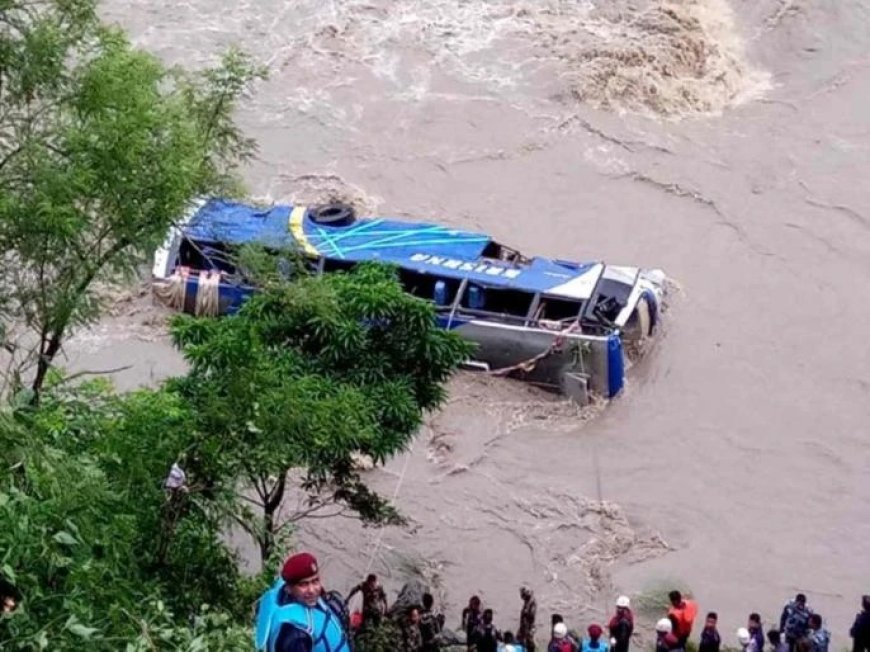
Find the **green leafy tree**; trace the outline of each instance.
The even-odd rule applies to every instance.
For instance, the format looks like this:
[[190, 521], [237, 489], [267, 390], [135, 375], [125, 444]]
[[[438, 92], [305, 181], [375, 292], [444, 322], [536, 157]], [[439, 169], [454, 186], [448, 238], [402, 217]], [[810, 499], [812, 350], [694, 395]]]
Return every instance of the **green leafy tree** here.
[[[355, 461], [362, 454], [378, 464], [406, 448], [419, 428], [424, 411], [437, 407], [444, 400], [444, 381], [471, 352], [468, 342], [436, 326], [433, 306], [404, 292], [391, 268], [366, 265], [353, 273], [301, 278], [289, 284], [273, 278], [233, 316], [221, 319], [177, 317], [171, 331], [191, 366], [189, 374], [171, 386], [185, 398], [196, 421], [187, 469], [194, 481], [251, 491], [232, 516], [258, 541], [263, 562], [273, 553], [275, 538], [295, 521], [308, 516], [349, 512], [370, 523], [400, 522], [396, 509], [362, 483]], [[291, 472], [296, 472], [305, 500], [301, 508], [281, 514]]]
[[238, 52], [227, 53], [219, 67], [194, 75], [177, 68], [167, 69], [152, 55], [133, 49], [121, 32], [100, 24], [93, 0], [6, 0], [0, 4], [0, 253], [0, 337], [7, 359], [6, 389], [16, 390], [28, 383], [36, 401], [51, 366], [71, 330], [100, 316], [99, 286], [125, 278], [137, 269], [196, 195], [234, 191], [236, 166], [254, 152], [254, 143], [243, 136], [233, 123], [233, 111], [240, 93], [262, 72]]
[[190, 417], [177, 395], [161, 391], [144, 391], [116, 397], [99, 382], [67, 390], [50, 377], [40, 405], [0, 414], [0, 575], [17, 588], [23, 599], [17, 611], [0, 622], [0, 646], [4, 649], [125, 649], [195, 649], [245, 649], [216, 643], [222, 631], [228, 641], [238, 641], [243, 630], [250, 636], [249, 621], [253, 597], [262, 585], [240, 579], [236, 559], [221, 539], [223, 513], [194, 486], [179, 492], [165, 491], [162, 480], [186, 443]]

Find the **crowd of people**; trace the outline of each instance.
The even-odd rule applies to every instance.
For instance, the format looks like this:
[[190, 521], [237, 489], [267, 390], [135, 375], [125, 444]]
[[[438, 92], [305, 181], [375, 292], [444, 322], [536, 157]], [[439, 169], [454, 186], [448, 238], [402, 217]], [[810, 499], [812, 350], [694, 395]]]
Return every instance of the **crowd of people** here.
[[[445, 617], [436, 611], [432, 594], [422, 593], [419, 601], [398, 601], [391, 607], [377, 577], [371, 574], [346, 596], [323, 589], [317, 560], [307, 552], [289, 556], [283, 566], [281, 576], [259, 601], [255, 634], [256, 648], [264, 652], [351, 652], [366, 634], [376, 630], [389, 620], [396, 625], [400, 633], [394, 645], [396, 652], [433, 652], [458, 642], [470, 652], [534, 652], [538, 651], [537, 630], [537, 605], [533, 591], [527, 587], [520, 588], [521, 605], [516, 630], [500, 630], [495, 623], [493, 609], [485, 608], [479, 596], [472, 596], [461, 614], [461, 635], [456, 635], [445, 628]], [[735, 647], [742, 652], [830, 652], [831, 636], [821, 615], [811, 609], [804, 594], [799, 594], [784, 606], [778, 625], [765, 632], [760, 614], [749, 614], [746, 625], [735, 632], [732, 646], [719, 632], [716, 612], [708, 612], [696, 642], [691, 640], [698, 611], [698, 604], [675, 590], [669, 593], [670, 606], [655, 625], [655, 652], [687, 652], [694, 642], [699, 652], [716, 652]], [[591, 623], [582, 635], [570, 629], [561, 614], [551, 614], [545, 652], [630, 652], [636, 630], [630, 599], [621, 595], [616, 601], [613, 614], [605, 624]], [[870, 652], [870, 595], [866, 595], [849, 634], [853, 642], [853, 652]], [[348, 605], [359, 592], [362, 598], [361, 609], [349, 610]]]

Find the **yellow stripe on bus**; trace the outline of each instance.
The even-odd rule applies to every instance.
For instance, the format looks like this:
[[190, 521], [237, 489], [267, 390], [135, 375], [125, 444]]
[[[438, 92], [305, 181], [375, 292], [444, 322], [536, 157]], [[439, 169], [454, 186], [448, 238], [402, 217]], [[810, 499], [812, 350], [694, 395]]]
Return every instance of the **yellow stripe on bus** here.
[[315, 257], [319, 255], [318, 250], [310, 243], [305, 234], [303, 226], [304, 218], [307, 208], [304, 206], [295, 206], [290, 213], [289, 222], [289, 227], [292, 235], [297, 244], [302, 247], [304, 253]]

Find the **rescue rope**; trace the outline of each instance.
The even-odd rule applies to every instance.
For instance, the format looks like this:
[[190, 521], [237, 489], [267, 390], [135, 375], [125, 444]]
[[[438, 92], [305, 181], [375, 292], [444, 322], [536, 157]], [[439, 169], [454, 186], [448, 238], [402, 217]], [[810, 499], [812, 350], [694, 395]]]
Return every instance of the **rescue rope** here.
[[[406, 475], [410, 459], [413, 453], [414, 448], [412, 444], [406, 454], [405, 460], [401, 471], [392, 497], [391, 502], [395, 502], [398, 496]], [[385, 529], [383, 525], [379, 530], [375, 543], [364, 573], [364, 577], [368, 575], [381, 546]]]
[[156, 298], [162, 303], [168, 307], [173, 309], [182, 310], [186, 300], [186, 293], [188, 272], [185, 268], [175, 272], [170, 276], [163, 279], [155, 280], [153, 286], [153, 291]]
[[198, 289], [196, 298], [195, 315], [200, 316], [216, 316], [219, 311], [219, 285], [221, 278], [221, 273], [218, 271], [200, 272], [199, 277]]

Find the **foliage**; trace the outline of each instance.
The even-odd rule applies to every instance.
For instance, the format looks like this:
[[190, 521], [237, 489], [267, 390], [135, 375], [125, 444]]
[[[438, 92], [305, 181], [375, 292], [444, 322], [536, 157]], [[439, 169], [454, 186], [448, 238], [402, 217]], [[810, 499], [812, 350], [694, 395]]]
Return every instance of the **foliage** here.
[[[321, 508], [336, 505], [346, 507], [369, 523], [398, 522], [395, 509], [363, 484], [355, 468], [355, 455], [366, 455], [379, 464], [405, 448], [418, 429], [424, 411], [438, 406], [444, 397], [443, 382], [462, 360], [470, 356], [470, 345], [454, 334], [437, 329], [433, 306], [404, 292], [390, 267], [365, 266], [352, 273], [303, 278], [291, 283], [274, 282], [248, 301], [237, 315], [219, 320], [181, 316], [174, 321], [173, 335], [191, 366], [189, 374], [171, 385], [187, 401], [195, 420], [197, 460], [185, 468], [199, 482], [209, 478], [240, 479], [256, 490], [259, 515], [240, 509], [234, 516], [260, 543], [263, 560], [271, 553], [273, 538], [286, 525]], [[290, 515], [284, 524], [275, 519], [284, 496], [287, 473], [299, 468], [303, 476], [301, 486], [308, 496], [307, 506]]]
[[[365, 454], [380, 463], [406, 446], [417, 429], [424, 410], [434, 408], [443, 397], [441, 383], [470, 352], [467, 343], [436, 328], [431, 306], [404, 293], [391, 270], [372, 266], [352, 274], [274, 282], [233, 317], [219, 320], [178, 318], [173, 331], [191, 364], [190, 373], [159, 388], [117, 396], [103, 380], [73, 386], [57, 372], [47, 373], [41, 401], [0, 413], [0, 571], [24, 596], [18, 611], [0, 621], [0, 646], [10, 649], [243, 649], [248, 646], [253, 605], [271, 573], [243, 581], [236, 560], [222, 538], [228, 514], [243, 521], [260, 539], [264, 559], [280, 554], [273, 544], [287, 534], [276, 517], [288, 471], [296, 468], [311, 502], [290, 519], [301, 518], [320, 507], [339, 504], [369, 522], [396, 522], [399, 518], [393, 507], [366, 487], [354, 466], [354, 455]], [[263, 501], [258, 515], [241, 509], [236, 490], [251, 483]], [[168, 491], [163, 482], [175, 462], [188, 472], [184, 487]], [[388, 649], [390, 644], [376, 637], [368, 642], [369, 650]]]
[[183, 650], [187, 652], [235, 652], [252, 649], [251, 625], [231, 618], [227, 613], [216, 611], [205, 604], [191, 620], [190, 624], [179, 625], [177, 617], [160, 601], [150, 603], [146, 612], [149, 616], [149, 620], [140, 622], [140, 633], [125, 646], [125, 652], [150, 652], [154, 650]]
[[393, 620], [386, 618], [374, 627], [363, 628], [354, 640], [354, 648], [356, 652], [393, 652], [402, 648], [402, 633], [400, 628]]
[[[246, 624], [251, 604], [239, 601], [240, 582], [235, 559], [220, 540], [220, 521], [212, 516], [209, 502], [194, 494], [184, 496], [187, 508], [178, 511], [170, 529], [165, 518], [171, 496], [160, 487], [167, 470], [185, 440], [188, 417], [176, 396], [163, 392], [141, 392], [121, 397], [110, 395], [98, 382], [71, 391], [52, 386], [39, 407], [0, 414], [0, 461], [3, 477], [0, 493], [0, 573], [17, 587], [24, 598], [18, 610], [0, 625], [0, 648], [25, 649], [121, 649], [129, 641], [134, 649], [155, 649], [146, 645], [146, 639], [161, 640], [160, 649], [198, 649], [197, 638], [209, 641], [231, 621]], [[216, 609], [203, 614], [199, 605], [214, 604]], [[231, 649], [209, 644], [206, 649]]]
[[37, 399], [49, 369], [71, 328], [95, 319], [100, 313], [98, 284], [125, 279], [159, 243], [174, 219], [183, 213], [194, 195], [237, 189], [234, 173], [238, 163], [252, 155], [255, 146], [233, 124], [233, 109], [242, 90], [262, 73], [237, 51], [228, 53], [219, 66], [194, 76], [180, 69], [167, 69], [152, 55], [132, 49], [123, 33], [100, 24], [93, 0], [6, 0], [0, 8], [0, 250], [3, 256], [0, 286], [0, 341], [11, 357], [8, 381], [13, 391], [21, 387], [23, 372], [32, 371], [31, 387]]

